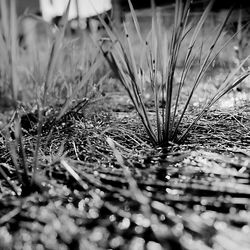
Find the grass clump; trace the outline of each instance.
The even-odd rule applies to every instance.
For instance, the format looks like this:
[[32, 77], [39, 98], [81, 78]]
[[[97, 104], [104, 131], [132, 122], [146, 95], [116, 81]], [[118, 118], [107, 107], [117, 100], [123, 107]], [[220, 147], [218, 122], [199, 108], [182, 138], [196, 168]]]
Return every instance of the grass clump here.
[[[103, 53], [111, 67], [118, 77], [129, 96], [140, 118], [153, 145], [168, 146], [172, 143], [177, 143], [183, 141], [189, 132], [205, 112], [223, 96], [245, 79], [249, 75], [249, 71], [239, 74], [240, 68], [245, 61], [229, 74], [221, 84], [217, 92], [204, 106], [197, 116], [190, 124], [185, 131], [180, 132], [180, 128], [194, 93], [201, 82], [204, 76], [219, 54], [233, 38], [231, 38], [222, 45], [216, 46], [219, 39], [222, 34], [226, 23], [230, 15], [231, 11], [228, 12], [223, 22], [219, 25], [208, 50], [204, 51], [202, 45], [198, 43], [198, 39], [201, 34], [201, 30], [215, 1], [210, 1], [198, 21], [194, 24], [189, 22], [189, 17], [191, 6], [191, 1], [176, 0], [174, 24], [171, 36], [169, 38], [164, 29], [159, 23], [154, 4], [152, 0], [152, 21], [151, 30], [147, 36], [143, 37], [137, 17], [130, 0], [128, 0], [135, 28], [140, 41], [140, 56], [139, 63], [136, 59], [136, 54], [133, 48], [129, 31], [125, 22], [123, 24], [125, 34], [125, 38], [122, 39], [118, 33], [112, 30], [101, 20], [106, 29], [111, 42], [111, 51], [108, 53], [102, 49]], [[144, 72], [149, 72], [150, 87], [153, 93], [155, 117], [156, 122], [150, 120], [149, 112], [146, 107], [146, 101], [144, 97], [145, 81]], [[197, 61], [197, 52], [198, 50], [200, 60], [198, 69], [193, 78], [191, 85], [191, 89], [183, 105], [180, 100], [184, 91], [184, 87], [187, 83], [187, 78], [190, 74]], [[175, 76], [178, 70], [177, 66], [177, 62], [183, 50], [181, 50], [183, 44], [187, 44], [186, 39], [189, 39], [188, 46], [185, 51], [183, 66], [181, 70], [179, 82], [175, 82]]]
[[[67, 36], [66, 31], [68, 23], [68, 16], [71, 0], [69, 0], [65, 11], [62, 17], [62, 25], [58, 27], [53, 35], [52, 40], [48, 39], [48, 44], [45, 44], [47, 51], [40, 51], [39, 46], [35, 45], [29, 50], [23, 52], [17, 42], [15, 45], [15, 52], [21, 52], [20, 57], [26, 52], [28, 56], [28, 64], [22, 65], [25, 70], [27, 79], [23, 79], [18, 83], [23, 85], [27, 84], [26, 88], [23, 88], [28, 96], [27, 92], [31, 90], [30, 96], [34, 99], [29, 100], [30, 112], [26, 114], [26, 108], [21, 102], [18, 106], [17, 95], [20, 86], [12, 86], [13, 94], [11, 98], [16, 103], [13, 117], [7, 125], [0, 131], [5, 142], [8, 153], [11, 157], [11, 161], [10, 165], [0, 165], [0, 174], [8, 183], [14, 192], [18, 195], [27, 195], [31, 192], [36, 191], [34, 187], [39, 187], [38, 178], [43, 175], [42, 170], [44, 133], [46, 133], [46, 147], [50, 142], [50, 140], [58, 125], [63, 119], [67, 119], [68, 115], [81, 113], [88, 103], [88, 100], [98, 97], [98, 90], [107, 77], [109, 73], [105, 72], [102, 66], [104, 59], [100, 55], [99, 49], [88, 40], [83, 42], [80, 36], [76, 39]], [[17, 66], [22, 67], [16, 63], [20, 63], [21, 58], [17, 61], [16, 54], [12, 55], [12, 51], [7, 50], [9, 34], [5, 35], [5, 30], [6, 26], [2, 24], [3, 29], [0, 38], [0, 52], [3, 56], [6, 51], [5, 61], [1, 66], [1, 71], [5, 72], [4, 67], [9, 67], [7, 72], [8, 79], [14, 79], [11, 75], [20, 76], [20, 72], [13, 72], [11, 63], [6, 62], [13, 62]], [[26, 117], [30, 126], [34, 126], [30, 135], [34, 136], [28, 146], [25, 142], [26, 137], [22, 135], [22, 131], [25, 131], [25, 136], [29, 133], [22, 124], [22, 117]], [[19, 184], [15, 185], [8, 179], [8, 168], [17, 178]], [[9, 5], [3, 0], [0, 7], [8, 9], [12, 7], [14, 12], [16, 6]], [[35, 126], [30, 119], [33, 115], [35, 118]], [[15, 32], [18, 33], [17, 26], [13, 25]], [[3, 23], [8, 22], [7, 16], [6, 19], [2, 18]], [[2, 95], [7, 95], [5, 90]], [[6, 80], [5, 84], [10, 84]], [[14, 128], [10, 127], [14, 124]]]
[[[3, 166], [1, 166], [0, 174], [4, 177], [9, 184], [13, 191], [18, 195], [27, 195], [34, 191], [38, 190], [34, 187], [38, 187], [39, 185], [36, 181], [40, 173], [39, 155], [42, 133], [42, 127], [44, 123], [44, 112], [43, 112], [47, 105], [48, 92], [51, 91], [53, 80], [53, 75], [55, 71], [56, 67], [58, 63], [58, 59], [61, 49], [68, 18], [69, 7], [71, 2], [70, 0], [63, 16], [63, 25], [56, 35], [55, 39], [52, 45], [50, 53], [45, 76], [45, 80], [41, 97], [38, 92], [36, 100], [38, 117], [37, 133], [35, 141], [35, 145], [34, 150], [32, 147], [33, 160], [29, 163], [26, 153], [26, 149], [23, 138], [22, 133], [21, 121], [21, 117], [18, 110], [14, 112], [13, 121], [14, 127], [12, 130], [11, 126], [7, 126], [4, 132], [6, 144], [10, 154], [14, 168], [14, 172], [18, 179], [21, 191], [12, 183], [9, 180], [4, 170]], [[16, 102], [16, 97], [15, 86], [13, 86], [13, 98]], [[12, 52], [15, 54], [11, 49], [10, 57], [13, 58]], [[12, 77], [13, 73], [9, 75]], [[15, 62], [13, 59], [11, 62]], [[12, 8], [12, 5], [9, 6]], [[13, 0], [11, 3], [15, 1]]]

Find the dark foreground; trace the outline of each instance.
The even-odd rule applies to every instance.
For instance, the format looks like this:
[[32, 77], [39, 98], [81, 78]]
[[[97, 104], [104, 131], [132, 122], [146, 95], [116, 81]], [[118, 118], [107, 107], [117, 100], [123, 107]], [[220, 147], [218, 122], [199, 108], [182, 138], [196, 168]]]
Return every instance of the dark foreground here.
[[[73, 110], [53, 125], [53, 130], [48, 139], [48, 123], [44, 127], [40, 153], [42, 162], [33, 186], [21, 198], [15, 195], [6, 181], [0, 176], [0, 249], [42, 249], [78, 249], [85, 250], [108, 249], [151, 250], [172, 249], [205, 250], [214, 249], [219, 250], [250, 249], [250, 132], [250, 106], [246, 103], [235, 108], [221, 110], [213, 109], [200, 121], [183, 145], [172, 145], [171, 152], [167, 154], [160, 148], [155, 149], [151, 146], [135, 113], [127, 106], [122, 106], [112, 110], [108, 107], [100, 109], [100, 105], [89, 103], [82, 111]], [[0, 136], [0, 150], [1, 166], [18, 188], [21, 189], [12, 166], [9, 154], [4, 145], [4, 140]], [[28, 162], [32, 162], [31, 149], [36, 130], [35, 123], [33, 128], [27, 127], [23, 137], [28, 157]], [[114, 152], [107, 142], [107, 138], [112, 138], [118, 151]], [[190, 110], [184, 129], [195, 114]], [[123, 156], [122, 161], [116, 159]]]

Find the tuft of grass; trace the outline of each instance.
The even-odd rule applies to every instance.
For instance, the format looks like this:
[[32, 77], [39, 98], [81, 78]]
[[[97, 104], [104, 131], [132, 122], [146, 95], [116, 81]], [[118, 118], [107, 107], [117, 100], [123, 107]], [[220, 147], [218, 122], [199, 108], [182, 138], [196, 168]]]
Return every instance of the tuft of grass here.
[[[14, 117], [14, 140], [12, 140], [7, 127], [6, 134], [7, 132], [6, 139], [7, 145], [9, 150], [18, 180], [22, 187], [21, 194], [26, 195], [31, 192], [36, 191], [40, 184], [36, 182], [39, 178], [39, 152], [42, 133], [42, 129], [44, 118], [43, 111], [47, 104], [47, 97], [49, 90], [50, 92], [53, 80], [53, 74], [55, 71], [62, 46], [65, 31], [67, 23], [68, 17], [69, 8], [71, 0], [69, 0], [66, 10], [63, 16], [63, 24], [62, 28], [58, 32], [52, 45], [47, 66], [45, 80], [41, 99], [37, 95], [38, 119], [38, 130], [35, 148], [34, 150], [33, 163], [28, 163], [25, 151], [25, 147], [23, 141], [20, 117], [17, 110]], [[14, 192], [19, 195], [16, 186], [10, 185]], [[3, 169], [1, 169], [1, 174], [8, 182], [8, 180]], [[14, 58], [13, 54], [10, 58]]]
[[37, 100], [37, 104], [39, 117], [37, 118], [39, 119], [38, 124], [38, 131], [35, 151], [34, 154], [33, 175], [33, 179], [35, 179], [37, 175], [37, 172], [39, 168], [39, 151], [41, 139], [43, 122], [44, 122], [43, 112], [42, 112], [45, 108], [47, 104], [47, 96], [53, 85], [53, 75], [55, 71], [58, 61], [58, 60], [61, 50], [63, 44], [63, 40], [65, 33], [68, 20], [69, 8], [70, 8], [71, 0], [69, 0], [65, 11], [62, 17], [62, 26], [60, 30], [59, 29], [55, 37], [54, 43], [53, 43], [51, 48], [48, 62], [47, 67], [46, 75], [44, 84], [41, 102], [40, 101], [38, 97]]
[[[171, 36], [167, 37], [164, 27], [161, 26], [157, 17], [154, 1], [151, 1], [152, 7], [152, 19], [151, 30], [146, 37], [142, 35], [135, 11], [130, 0], [128, 0], [132, 17], [136, 31], [140, 41], [141, 55], [139, 62], [137, 62], [129, 31], [125, 22], [123, 23], [125, 38], [122, 39], [119, 34], [109, 28], [101, 18], [101, 20], [107, 32], [112, 45], [109, 54], [101, 48], [106, 59], [110, 66], [117, 76], [128, 94], [138, 114], [153, 145], [158, 145], [166, 147], [173, 143], [177, 143], [183, 141], [186, 137], [188, 133], [205, 112], [223, 96], [230, 91], [246, 78], [250, 74], [249, 70], [239, 75], [240, 68], [246, 59], [234, 70], [227, 77], [210, 101], [205, 104], [203, 109], [191, 123], [186, 130], [180, 132], [180, 128], [192, 98], [203, 77], [220, 53], [232, 39], [231, 38], [217, 48], [217, 44], [220, 37], [223, 33], [224, 28], [232, 10], [229, 10], [223, 22], [219, 25], [208, 50], [204, 51], [202, 46], [198, 47], [198, 40], [201, 35], [202, 28], [210, 12], [214, 1], [210, 1], [196, 24], [191, 25], [188, 20], [192, 1], [188, 1], [176, 0], [174, 24]], [[145, 104], [144, 92], [145, 79], [143, 75], [144, 70], [149, 73], [150, 83], [154, 98], [154, 104], [155, 122], [150, 119], [150, 115]], [[197, 51], [200, 51], [199, 68], [195, 75], [190, 87], [190, 91], [184, 105], [180, 101], [184, 90], [184, 86], [197, 58]], [[180, 49], [187, 38], [189, 39], [184, 58], [183, 66], [181, 70], [179, 82], [175, 83], [175, 75], [177, 71], [177, 62], [183, 50]], [[173, 93], [177, 87], [177, 94]]]
[[[5, 166], [0, 164], [0, 175], [7, 181], [14, 192], [18, 195], [26, 195], [36, 190], [32, 188], [39, 188], [39, 181], [41, 173], [40, 163], [42, 159], [41, 154], [41, 148], [42, 132], [46, 117], [46, 111], [48, 106], [55, 106], [57, 100], [53, 94], [56, 92], [57, 82], [60, 76], [65, 80], [63, 85], [58, 88], [65, 88], [67, 93], [64, 99], [60, 97], [63, 101], [61, 108], [55, 116], [54, 123], [63, 118], [72, 109], [77, 112], [82, 109], [88, 102], [88, 98], [95, 96], [95, 90], [89, 85], [95, 82], [94, 86], [98, 89], [109, 75], [101, 71], [104, 60], [100, 55], [99, 47], [94, 48], [90, 42], [83, 45], [75, 46], [79, 41], [68, 41], [65, 33], [68, 22], [68, 16], [71, 0], [69, 0], [65, 11], [62, 18], [62, 25], [57, 29], [49, 48], [46, 52], [43, 58], [38, 46], [33, 46], [28, 58], [28, 62], [32, 67], [25, 70], [33, 83], [33, 87], [38, 115], [38, 124], [37, 133], [34, 146], [32, 146], [33, 154], [32, 160], [28, 159], [25, 152], [26, 148], [22, 134], [21, 122], [21, 118], [17, 110], [13, 120], [15, 126], [13, 130], [12, 137], [8, 132], [9, 127], [6, 128], [6, 144], [9, 150], [11, 156], [14, 172], [21, 187], [21, 189], [15, 186], [8, 177]], [[11, 39], [10, 33], [5, 33], [5, 29], [9, 24], [7, 17], [5, 21], [8, 25], [2, 25], [0, 40], [0, 53], [5, 56], [4, 61], [1, 66], [7, 65], [15, 55], [10, 58], [7, 48], [8, 44], [7, 40]], [[3, 0], [1, 7], [5, 6], [8, 7], [7, 2]], [[74, 104], [75, 99], [82, 97], [82, 100]], [[48, 141], [53, 131], [53, 126], [52, 124]], [[80, 48], [85, 49], [79, 53]], [[67, 49], [72, 45], [72, 50]]]

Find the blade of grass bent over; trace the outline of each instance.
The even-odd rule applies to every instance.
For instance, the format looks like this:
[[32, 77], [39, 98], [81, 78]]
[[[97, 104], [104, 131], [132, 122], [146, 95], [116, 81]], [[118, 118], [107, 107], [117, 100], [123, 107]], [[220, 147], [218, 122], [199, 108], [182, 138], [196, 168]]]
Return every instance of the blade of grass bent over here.
[[115, 141], [113, 140], [109, 137], [108, 136], [106, 140], [108, 144], [113, 151], [115, 157], [118, 163], [123, 169], [124, 174], [128, 182], [132, 198], [142, 204], [147, 205], [149, 201], [149, 199], [144, 195], [143, 194], [140, 189], [139, 189], [135, 179], [132, 176], [128, 167], [126, 166], [122, 155], [116, 147], [115, 145]]

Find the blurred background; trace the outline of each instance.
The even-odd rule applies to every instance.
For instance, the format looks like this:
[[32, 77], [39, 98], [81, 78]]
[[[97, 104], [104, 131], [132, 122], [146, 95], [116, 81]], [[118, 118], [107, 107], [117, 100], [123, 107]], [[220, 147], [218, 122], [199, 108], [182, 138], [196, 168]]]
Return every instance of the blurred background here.
[[[18, 99], [22, 100], [36, 97], [45, 80], [51, 49], [57, 33], [62, 25], [62, 16], [69, 0], [9, 0], [11, 1], [1, 0], [1, 22], [0, 27], [2, 46], [0, 41], [0, 70], [1, 74], [0, 83], [1, 106], [6, 104], [8, 99]], [[64, 44], [55, 67], [54, 78], [51, 84], [51, 100], [67, 98], [72, 93], [72, 89], [76, 82], [81, 82], [97, 60], [102, 61], [98, 68], [94, 70], [91, 82], [84, 86], [85, 91], [81, 91], [82, 95], [87, 96], [95, 83], [106, 74], [109, 70], [99, 52], [99, 45], [105, 45], [107, 37], [106, 32], [99, 19], [98, 14], [112, 28], [122, 32], [122, 23], [125, 22], [129, 30], [135, 55], [140, 56], [140, 44], [133, 23], [127, 0], [71, 0]], [[249, 46], [250, 35], [248, 23], [250, 19], [250, 1], [226, 1], [216, 0], [197, 42], [201, 44], [197, 48], [197, 64], [200, 59], [201, 47], [203, 51], [208, 50], [217, 27], [224, 19], [229, 8], [233, 7], [232, 13], [218, 44], [220, 46], [237, 32], [228, 45], [213, 63], [214, 71], [222, 70], [229, 71], [236, 67], [250, 53]], [[175, 1], [155, 0], [158, 23], [164, 33], [171, 34], [174, 20], [174, 13]], [[132, 0], [143, 36], [146, 40], [151, 28], [152, 11], [150, 7], [150, 0], [144, 1]], [[189, 21], [191, 26], [196, 23], [209, 1], [205, 0], [193, 0]], [[178, 66], [181, 67], [186, 53], [178, 58]], [[187, 50], [189, 39], [186, 39], [188, 43], [183, 42], [182, 47], [183, 53]], [[112, 89], [117, 87], [107, 83], [105, 89]], [[188, 35], [192, 36], [192, 29]], [[108, 80], [112, 83], [112, 77]]]

